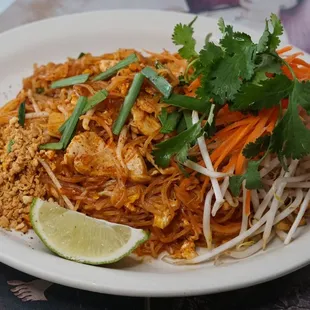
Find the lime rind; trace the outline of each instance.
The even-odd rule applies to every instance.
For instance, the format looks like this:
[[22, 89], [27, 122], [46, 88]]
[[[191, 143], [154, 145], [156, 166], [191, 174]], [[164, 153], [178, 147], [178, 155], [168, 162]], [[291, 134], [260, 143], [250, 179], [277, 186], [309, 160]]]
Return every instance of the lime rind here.
[[53, 203], [53, 208], [57, 208], [61, 216], [65, 215], [73, 218], [79, 220], [75, 227], [79, 228], [78, 222], [83, 219], [89, 225], [93, 224], [97, 226], [106, 227], [103, 229], [116, 228], [126, 228], [127, 231], [130, 230], [130, 236], [128, 241], [114, 252], [107, 255], [96, 256], [92, 257], [86, 256], [83, 248], [81, 248], [79, 253], [72, 254], [69, 249], [65, 249], [60, 245], [54, 242], [51, 237], [44, 232], [44, 226], [47, 223], [42, 223], [39, 219], [39, 213], [45, 205], [51, 205], [51, 204], [38, 198], [35, 198], [32, 203], [30, 210], [30, 219], [35, 232], [47, 248], [54, 253], [63, 258], [77, 262], [86, 264], [97, 265], [110, 264], [118, 261], [132, 253], [135, 249], [149, 238], [149, 233], [141, 229], [135, 229], [124, 225], [111, 223], [103, 220], [92, 218], [78, 212], [65, 209]]

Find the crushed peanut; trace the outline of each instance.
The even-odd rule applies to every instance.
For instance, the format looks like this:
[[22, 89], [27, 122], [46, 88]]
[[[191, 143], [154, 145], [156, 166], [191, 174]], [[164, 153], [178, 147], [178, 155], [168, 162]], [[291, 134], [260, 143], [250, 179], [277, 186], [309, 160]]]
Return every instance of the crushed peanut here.
[[[48, 142], [49, 137], [44, 134], [39, 124], [33, 123], [23, 128], [18, 124], [18, 120], [14, 116], [11, 120], [8, 126], [2, 128], [0, 135], [0, 227], [18, 230], [26, 233], [31, 226], [29, 218], [29, 212], [31, 203], [34, 197], [38, 197], [43, 198], [47, 192], [45, 186], [39, 179], [44, 172], [37, 159], [38, 153], [38, 145]], [[11, 147], [7, 148], [10, 142]]]

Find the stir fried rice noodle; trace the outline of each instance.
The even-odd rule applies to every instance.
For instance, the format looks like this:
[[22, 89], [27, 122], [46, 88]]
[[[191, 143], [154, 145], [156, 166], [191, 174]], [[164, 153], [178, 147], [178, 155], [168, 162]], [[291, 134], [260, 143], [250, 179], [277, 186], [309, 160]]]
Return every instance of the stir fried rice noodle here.
[[[175, 131], [161, 134], [161, 124], [158, 117], [163, 107], [172, 113], [176, 107], [164, 103], [160, 93], [149, 81], [145, 80], [129, 116], [119, 136], [113, 135], [112, 128], [135, 75], [148, 65], [173, 86], [176, 93], [194, 96], [200, 83], [199, 78], [188, 85], [179, 85], [179, 77], [184, 74], [187, 64], [179, 55], [167, 52], [157, 53], [120, 49], [114, 53], [97, 56], [87, 54], [78, 59], [69, 59], [62, 64], [35, 65], [33, 75], [24, 79], [22, 89], [17, 97], [1, 108], [0, 118], [1, 132], [1, 175], [0, 225], [6, 228], [12, 228], [26, 232], [31, 226], [29, 219], [29, 207], [34, 196], [57, 202], [63, 206], [96, 218], [144, 229], [150, 232], [150, 238], [136, 250], [136, 254], [142, 256], [149, 255], [155, 258], [162, 254], [165, 261], [178, 264], [202, 262], [224, 254], [234, 258], [245, 258], [264, 248], [276, 236], [287, 244], [294, 238], [299, 227], [305, 224], [310, 197], [310, 157], [287, 162], [288, 170], [284, 170], [276, 156], [268, 155], [261, 164], [260, 173], [264, 187], [259, 190], [247, 190], [244, 185], [239, 197], [233, 197], [229, 189], [229, 176], [243, 173], [248, 160], [242, 154], [243, 147], [260, 136], [271, 133], [276, 124], [279, 111], [277, 107], [251, 115], [230, 111], [226, 105], [217, 115], [215, 136], [206, 139], [202, 137], [191, 147], [188, 159], [182, 167], [174, 157], [167, 168], [161, 168], [155, 162], [152, 152], [157, 144], [175, 135]], [[90, 97], [103, 88], [108, 91], [108, 97], [81, 117], [73, 138], [66, 150], [39, 150], [39, 144], [58, 141], [61, 136], [59, 128], [71, 115], [79, 98], [83, 96]], [[118, 71], [116, 75], [104, 81], [93, 80], [67, 87], [53, 89], [49, 87], [53, 81], [82, 74], [98, 75], [133, 53], [137, 54], [139, 60]], [[308, 79], [310, 75], [310, 66], [299, 58], [299, 54], [287, 57], [285, 53], [280, 55], [291, 63], [299, 79]], [[18, 108], [25, 101], [26, 111], [24, 128], [17, 122]], [[205, 255], [197, 255], [197, 247], [209, 248]], [[196, 123], [200, 117], [194, 110], [191, 122]], [[307, 114], [301, 114], [304, 122], [308, 122]], [[8, 208], [8, 201], [14, 203]]]

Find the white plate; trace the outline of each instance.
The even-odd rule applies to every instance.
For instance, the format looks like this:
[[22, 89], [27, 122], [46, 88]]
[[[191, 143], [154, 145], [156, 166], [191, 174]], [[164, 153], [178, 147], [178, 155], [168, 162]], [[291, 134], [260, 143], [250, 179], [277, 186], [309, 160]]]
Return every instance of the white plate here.
[[[33, 233], [22, 235], [18, 233], [0, 230], [0, 261], [24, 272], [50, 281], [69, 286], [92, 291], [114, 294], [137, 296], [175, 296], [194, 295], [224, 291], [251, 285], [272, 279], [290, 272], [307, 264], [310, 259], [310, 234], [307, 227], [304, 233], [289, 245], [284, 247], [279, 243], [269, 247], [266, 251], [248, 259], [232, 262], [217, 266], [210, 263], [199, 266], [181, 267], [171, 266], [159, 261], [144, 260], [140, 262], [130, 257], [112, 266], [100, 267], [87, 266], [62, 259], [50, 253], [39, 241]], [[128, 47], [158, 51], [162, 49], [176, 50], [171, 41], [171, 34], [176, 23], [188, 23], [194, 16], [179, 13], [150, 11], [103, 11], [60, 17], [31, 24], [0, 34], [0, 66], [1, 70], [0, 81], [0, 103], [4, 104], [7, 100], [14, 97], [20, 88], [22, 78], [31, 74], [33, 63], [43, 64], [51, 61], [58, 62], [65, 61], [67, 56], [77, 57], [80, 52], [90, 52], [97, 54], [113, 51], [121, 47]], [[195, 24], [197, 40], [202, 44], [206, 34], [212, 32], [216, 37], [218, 33], [216, 20], [200, 16]], [[250, 33], [256, 41], [259, 35], [249, 29], [236, 26], [239, 30]]]

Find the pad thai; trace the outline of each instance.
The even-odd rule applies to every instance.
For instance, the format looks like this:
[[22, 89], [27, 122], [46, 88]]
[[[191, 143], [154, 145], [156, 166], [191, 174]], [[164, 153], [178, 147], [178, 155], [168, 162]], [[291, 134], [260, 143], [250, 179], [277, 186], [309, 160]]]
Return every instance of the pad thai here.
[[[92, 217], [143, 229], [150, 233], [149, 239], [137, 248], [135, 253], [140, 256], [160, 257], [167, 262], [177, 264], [197, 264], [225, 255], [234, 258], [245, 258], [265, 248], [273, 238], [280, 238], [286, 245], [295, 238], [300, 227], [305, 225], [310, 197], [310, 133], [309, 129], [310, 95], [310, 65], [301, 58], [302, 52], [292, 53], [292, 47], [279, 48], [282, 25], [276, 16], [272, 15], [259, 42], [255, 44], [247, 34], [236, 32], [221, 19], [218, 23], [223, 36], [218, 44], [211, 42], [208, 35], [203, 50], [196, 52], [193, 25], [195, 20], [187, 25], [176, 25], [172, 38], [179, 51], [173, 54], [165, 50], [160, 53], [123, 49], [97, 57], [87, 52], [59, 64], [34, 65], [33, 74], [23, 80], [23, 86], [17, 97], [0, 108], [0, 227], [26, 232], [31, 228], [29, 209], [34, 197], [56, 202], [60, 205]], [[197, 248], [207, 248], [203, 254], [198, 255]]]

